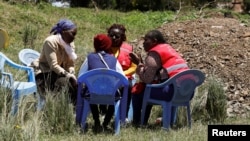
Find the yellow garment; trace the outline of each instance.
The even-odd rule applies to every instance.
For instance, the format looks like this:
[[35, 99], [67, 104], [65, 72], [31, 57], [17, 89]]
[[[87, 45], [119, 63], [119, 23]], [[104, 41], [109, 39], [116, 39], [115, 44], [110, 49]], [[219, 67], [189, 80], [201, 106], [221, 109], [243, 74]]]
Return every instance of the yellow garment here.
[[[135, 73], [137, 65], [133, 63], [131, 63], [131, 65], [127, 70], [123, 70], [125, 75], [127, 76], [128, 75], [133, 75]], [[111, 47], [111, 50], [115, 57], [117, 58], [119, 54], [120, 50], [119, 49], [121, 48], [117, 47]]]

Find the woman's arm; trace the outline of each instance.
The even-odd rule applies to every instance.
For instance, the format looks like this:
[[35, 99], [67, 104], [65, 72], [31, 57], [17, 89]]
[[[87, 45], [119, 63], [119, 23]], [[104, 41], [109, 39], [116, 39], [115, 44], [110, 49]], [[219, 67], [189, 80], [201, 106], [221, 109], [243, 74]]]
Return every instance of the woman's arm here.
[[138, 75], [141, 81], [145, 82], [146, 83], [151, 83], [156, 77], [157, 72], [162, 66], [160, 56], [155, 52], [149, 52], [147, 57], [146, 57], [144, 65], [143, 63], [139, 63], [137, 67], [136, 72]]

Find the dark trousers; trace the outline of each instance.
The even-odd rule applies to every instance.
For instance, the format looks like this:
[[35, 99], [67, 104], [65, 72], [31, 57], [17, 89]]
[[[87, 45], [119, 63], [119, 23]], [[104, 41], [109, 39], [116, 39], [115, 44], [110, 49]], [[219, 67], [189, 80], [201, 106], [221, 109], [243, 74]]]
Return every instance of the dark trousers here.
[[57, 75], [56, 73], [52, 71], [53, 72], [41, 73], [35, 76], [36, 81], [38, 88], [38, 89], [41, 93], [45, 93], [46, 90], [53, 91], [58, 91], [65, 87], [66, 86], [68, 86], [68, 92], [71, 98], [73, 104], [75, 105], [76, 103], [77, 92], [77, 88], [75, 80], [66, 78], [67, 77]]
[[[129, 85], [128, 93], [127, 102], [126, 117], [128, 117], [128, 115], [130, 104], [132, 99], [130, 98], [132, 98], [131, 95], [132, 83], [133, 82], [129, 81], [130, 84]], [[107, 111], [107, 105], [99, 105], [100, 112], [101, 114], [105, 114]], [[120, 88], [119, 91], [122, 92], [123, 90], [123, 88]]]
[[[141, 113], [143, 98], [143, 94], [133, 94], [132, 97], [133, 114], [133, 124], [136, 125], [140, 125], [141, 117]], [[152, 107], [152, 105], [147, 105], [145, 115], [143, 124], [147, 124], [148, 118], [149, 118]]]
[[[142, 107], [143, 101], [144, 92], [140, 93], [142, 94], [132, 94], [132, 98], [133, 114], [133, 124], [137, 125], [140, 124], [141, 114]], [[170, 86], [166, 86], [166, 87], [162, 89], [163, 88], [155, 88], [151, 90], [151, 94], [150, 97], [157, 100], [164, 100], [168, 101], [172, 99], [173, 93], [173, 87], [171, 84]], [[151, 112], [152, 106], [153, 105], [147, 105], [144, 119], [143, 123], [144, 125], [148, 123], [147, 122], [149, 118]], [[176, 108], [175, 107], [172, 111], [174, 112], [173, 116], [175, 116], [176, 110]], [[174, 120], [173, 118], [172, 121]]]
[[[98, 105], [94, 104], [90, 104], [90, 107], [92, 114], [95, 124], [95, 126], [100, 126], [99, 112]], [[114, 105], [108, 105], [107, 112], [106, 112], [103, 124], [104, 127], [106, 127], [110, 122], [114, 113]]]

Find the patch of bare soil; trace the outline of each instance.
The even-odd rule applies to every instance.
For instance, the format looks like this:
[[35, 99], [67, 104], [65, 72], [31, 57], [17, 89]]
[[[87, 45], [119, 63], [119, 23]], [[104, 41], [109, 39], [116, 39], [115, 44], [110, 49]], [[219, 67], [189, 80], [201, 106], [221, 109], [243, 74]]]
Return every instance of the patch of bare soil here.
[[[228, 108], [227, 110], [228, 116], [234, 116], [239, 115], [243, 116], [250, 111], [250, 45], [250, 28], [245, 25], [238, 20], [233, 18], [226, 18], [222, 17], [216, 17], [205, 19], [191, 20], [193, 21], [177, 22], [167, 23], [161, 26], [159, 29], [163, 33], [166, 38], [168, 43], [174, 47], [178, 52], [182, 54], [189, 64], [190, 68], [200, 69], [205, 73], [207, 78], [211, 76], [212, 77], [220, 79], [224, 85], [224, 89], [226, 93], [228, 102]], [[135, 46], [137, 51], [141, 49], [141, 44], [139, 41]]]

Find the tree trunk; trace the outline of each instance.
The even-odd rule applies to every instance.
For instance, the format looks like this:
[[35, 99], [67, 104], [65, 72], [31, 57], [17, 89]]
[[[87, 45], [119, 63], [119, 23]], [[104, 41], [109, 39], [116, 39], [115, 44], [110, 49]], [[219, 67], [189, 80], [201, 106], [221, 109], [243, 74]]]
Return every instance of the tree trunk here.
[[232, 1], [233, 7], [232, 9], [234, 12], [241, 13], [245, 10], [243, 10], [244, 5], [243, 0], [234, 0]]

